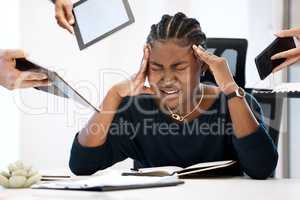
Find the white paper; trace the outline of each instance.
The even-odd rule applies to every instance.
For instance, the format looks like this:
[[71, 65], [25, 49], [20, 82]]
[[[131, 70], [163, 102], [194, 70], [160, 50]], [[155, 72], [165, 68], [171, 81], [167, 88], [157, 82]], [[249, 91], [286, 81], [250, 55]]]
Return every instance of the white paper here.
[[224, 161], [220, 161], [210, 162], [206, 162], [193, 165], [186, 168], [185, 169], [201, 168], [206, 168], [215, 166], [226, 165], [235, 161], [231, 160], [226, 160]]
[[143, 185], [147, 184], [166, 183], [170, 183], [175, 182], [178, 180], [176, 176], [160, 177], [153, 177], [131, 176], [123, 176], [119, 174], [107, 174], [100, 176], [96, 176], [80, 180], [66, 181], [62, 181], [52, 182], [37, 184], [32, 186], [33, 189], [41, 188], [56, 189], [80, 189], [97, 187], [112, 186], [120, 186]]
[[300, 83], [283, 83], [281, 84], [276, 86], [273, 90], [275, 92], [296, 92], [300, 91]]

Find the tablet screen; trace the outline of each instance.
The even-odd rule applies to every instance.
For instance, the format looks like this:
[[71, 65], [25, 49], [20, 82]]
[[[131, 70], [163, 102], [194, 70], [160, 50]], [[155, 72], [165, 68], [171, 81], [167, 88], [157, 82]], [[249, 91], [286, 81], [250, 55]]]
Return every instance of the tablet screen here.
[[127, 0], [82, 0], [74, 4], [73, 11], [75, 17], [75, 21], [74, 29], [75, 33], [79, 46], [81, 50], [91, 45], [134, 22], [134, 18], [130, 8]]

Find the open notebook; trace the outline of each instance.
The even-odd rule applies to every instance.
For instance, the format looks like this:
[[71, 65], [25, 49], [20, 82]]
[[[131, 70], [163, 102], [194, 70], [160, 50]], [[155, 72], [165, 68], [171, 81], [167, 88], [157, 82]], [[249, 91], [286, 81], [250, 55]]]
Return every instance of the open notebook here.
[[145, 168], [141, 168], [136, 171], [122, 173], [124, 174], [121, 175], [128, 176], [132, 175], [137, 176], [172, 176], [174, 175], [181, 178], [182, 178], [190, 176], [196, 177], [194, 176], [204, 176], [216, 174], [220, 174], [217, 172], [223, 171], [236, 163], [236, 161], [230, 160], [225, 160], [227, 161], [206, 162], [193, 165], [186, 168], [183, 168], [175, 166], [165, 166], [161, 167]]
[[119, 174], [105, 174], [100, 176], [95, 176], [80, 178], [79, 180], [59, 181], [44, 182], [36, 184], [31, 187], [33, 189], [46, 189], [65, 190], [69, 190], [92, 191], [107, 191], [120, 190], [131, 189], [146, 188], [159, 187], [174, 186], [185, 183], [179, 179], [175, 176], [163, 177], [149, 177], [127, 176], [123, 176]]

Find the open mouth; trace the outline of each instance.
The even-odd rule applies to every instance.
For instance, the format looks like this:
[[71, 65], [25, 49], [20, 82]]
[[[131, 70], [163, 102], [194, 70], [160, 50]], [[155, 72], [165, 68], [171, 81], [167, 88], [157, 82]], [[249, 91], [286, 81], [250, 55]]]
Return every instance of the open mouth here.
[[175, 95], [179, 93], [179, 90], [177, 89], [160, 89], [161, 93], [165, 95]]

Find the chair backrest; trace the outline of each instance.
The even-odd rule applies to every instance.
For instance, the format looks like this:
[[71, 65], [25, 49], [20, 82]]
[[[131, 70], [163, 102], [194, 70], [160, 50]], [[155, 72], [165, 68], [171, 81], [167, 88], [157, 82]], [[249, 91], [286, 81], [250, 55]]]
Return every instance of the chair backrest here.
[[[208, 38], [207, 41], [207, 51], [208, 51], [218, 56], [226, 58], [228, 62], [231, 71], [237, 84], [241, 87], [245, 88], [245, 68], [246, 58], [248, 43], [246, 39], [230, 38]], [[201, 81], [215, 84], [215, 80], [212, 74], [208, 71], [205, 75], [204, 77], [201, 77]]]

